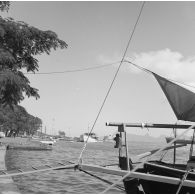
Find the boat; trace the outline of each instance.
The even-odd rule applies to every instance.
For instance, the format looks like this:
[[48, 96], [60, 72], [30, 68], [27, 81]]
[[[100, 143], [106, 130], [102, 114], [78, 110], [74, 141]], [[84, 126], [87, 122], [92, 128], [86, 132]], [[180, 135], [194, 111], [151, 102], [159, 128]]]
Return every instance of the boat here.
[[[74, 169], [81, 171], [104, 181], [111, 186], [102, 193], [107, 192], [110, 188], [115, 187], [123, 190], [124, 189], [126, 193], [134, 194], [141, 193], [161, 194], [190, 193], [195, 194], [195, 157], [193, 154], [193, 149], [195, 134], [195, 94], [183, 86], [148, 70], [146, 71], [153, 75], [158, 82], [177, 118], [181, 122], [172, 124], [164, 123], [161, 124], [157, 123], [144, 123], [110, 122], [106, 123], [106, 126], [117, 128], [117, 133], [115, 139], [115, 147], [113, 143], [113, 148], [118, 149], [118, 166], [116, 167], [95, 165], [93, 164], [85, 164], [80, 157], [78, 163], [79, 164], [73, 163]], [[163, 148], [155, 148], [151, 151], [135, 156], [129, 156], [127, 137], [128, 128], [136, 128], [142, 128], [169, 129], [174, 132], [174, 136]], [[90, 172], [95, 172], [121, 176], [120, 180], [116, 182], [110, 182], [94, 175]], [[85, 142], [83, 152], [88, 142], [97, 142], [98, 138], [95, 134], [90, 132], [91, 133], [86, 133], [80, 136], [80, 141]], [[188, 153], [188, 158], [183, 160], [182, 162], [176, 162], [177, 149], [185, 147], [190, 144], [190, 149], [184, 151]], [[173, 158], [171, 162], [167, 162], [162, 158], [153, 160], [152, 157], [163, 152], [169, 150], [173, 150]], [[192, 130], [192, 140], [189, 142], [179, 142], [186, 133], [188, 133]], [[123, 182], [124, 188], [116, 184], [121, 181]], [[178, 134], [181, 129], [182, 133]]]
[[[191, 122], [195, 122], [195, 100], [195, 93], [188, 90], [165, 78], [153, 73], [153, 74], [159, 83], [169, 102], [178, 120], [184, 121], [184, 124], [150, 123], [138, 123], [116, 122], [110, 122], [106, 123], [106, 126], [117, 128], [117, 133], [115, 139], [115, 146], [112, 147], [118, 149], [118, 162], [117, 167], [95, 165], [93, 164], [84, 164], [82, 160], [77, 163], [72, 163], [72, 168], [79, 170], [111, 185], [103, 193], [107, 192], [112, 187], [116, 187], [123, 190], [124, 189], [126, 193], [135, 194], [139, 193], [156, 194], [195, 193], [195, 157], [193, 154], [193, 149], [195, 133], [195, 124]], [[135, 156], [129, 156], [128, 148], [127, 135], [128, 128], [142, 128], [169, 129], [174, 132], [174, 138], [162, 148], [154, 148], [154, 150]], [[191, 130], [192, 132], [192, 138], [189, 151], [185, 150], [189, 155], [185, 163], [180, 163], [176, 162], [177, 149], [187, 146], [187, 143], [177, 143], [175, 142], [180, 139]], [[153, 160], [151, 157], [167, 150], [173, 150], [173, 158], [171, 162], [164, 161], [163, 158]], [[94, 172], [102, 173], [121, 176], [120, 180], [113, 183], [95, 175]], [[94, 142], [98, 140], [94, 133], [87, 133], [80, 137], [85, 141], [85, 145], [92, 140]], [[123, 182], [124, 188], [116, 183], [121, 181]], [[177, 132], [181, 130], [184, 131], [178, 135]], [[59, 169], [65, 169], [66, 166], [63, 167]], [[24, 172], [19, 174], [25, 174]]]
[[51, 145], [51, 146], [55, 144], [53, 143], [56, 143], [56, 139], [55, 141], [52, 137], [46, 137], [44, 138], [40, 137], [32, 137], [32, 140], [30, 141], [35, 142], [39, 142], [44, 144]]
[[85, 133], [81, 135], [80, 136], [80, 142], [86, 142], [86, 141], [90, 143], [98, 142], [99, 141], [97, 135], [94, 133]]
[[[119, 70], [120, 66], [119, 66], [98, 114], [90, 133], [81, 134], [80, 141], [86, 142], [85, 143], [77, 164], [73, 163], [70, 167], [88, 174], [110, 185], [103, 193], [107, 192], [110, 188], [115, 187], [122, 189], [117, 183], [118, 182], [123, 181], [125, 193], [138, 194], [144, 193], [159, 194], [195, 193], [195, 157], [193, 154], [193, 149], [195, 133], [195, 93], [194, 93], [185, 87], [176, 82], [172, 81], [144, 68], [132, 63], [133, 62], [125, 61], [152, 75], [156, 79], [165, 95], [178, 121], [185, 123], [175, 123], [171, 124], [161, 123], [163, 124], [155, 123], [146, 123], [144, 122], [140, 123], [112, 122], [106, 123], [106, 126], [112, 127], [116, 127], [118, 131], [115, 138], [115, 145], [113, 148], [118, 149], [118, 168], [111, 168], [108, 166], [93, 165], [83, 163], [82, 158], [82, 154], [86, 146], [87, 142], [97, 142], [98, 140], [95, 134], [91, 132], [98, 118], [110, 91]], [[169, 129], [174, 132], [174, 138], [167, 143], [163, 148], [154, 148], [154, 150], [133, 157], [129, 156], [127, 137], [128, 128], [136, 128], [142, 128]], [[187, 161], [180, 163], [176, 162], [177, 149], [183, 147], [187, 146], [188, 143], [177, 143], [181, 138], [184, 135], [190, 131], [192, 131], [193, 135], [190, 143], [190, 148], [188, 152], [188, 158], [183, 160]], [[156, 160], [152, 160], [152, 156], [159, 154], [164, 151], [168, 151], [169, 150], [173, 150], [173, 157], [172, 162], [167, 162], [162, 158]], [[90, 172], [95, 172], [121, 176], [120, 180], [112, 182], [99, 177]], [[124, 58], [128, 47], [128, 45], [122, 59], [120, 65], [124, 62]], [[68, 168], [63, 165], [58, 170]], [[181, 130], [185, 130], [178, 135], [177, 132]], [[45, 170], [50, 170], [55, 168], [49, 167]], [[19, 173], [19, 175], [27, 173]], [[129, 44], [131, 39], [130, 39], [128, 43]], [[137, 25], [138, 19], [136, 23]]]
[[[117, 127], [118, 132], [116, 137], [114, 139], [116, 143], [114, 147], [119, 149], [118, 164], [120, 170], [106, 167], [97, 166], [80, 163], [79, 168], [81, 170], [98, 172], [122, 176], [122, 179], [126, 193], [142, 193], [163, 194], [167, 193], [171, 194], [178, 193], [195, 193], [195, 156], [193, 156], [193, 149], [195, 130], [195, 126], [193, 122], [195, 122], [195, 93], [194, 93], [180, 85], [152, 72], [149, 72], [155, 77], [168, 100], [178, 120], [185, 122], [183, 123], [169, 124], [147, 123], [134, 123], [114, 122], [106, 123], [107, 126]], [[129, 127], [165, 129], [173, 130], [175, 137], [168, 142], [163, 148], [150, 151], [136, 156], [137, 158], [130, 157], [128, 152], [127, 131]], [[185, 159], [187, 163], [180, 163], [176, 162], [176, 152], [178, 148], [187, 146], [189, 143], [191, 146], [189, 152], [189, 158]], [[150, 160], [151, 156], [167, 150], [173, 150], [173, 162], [167, 162], [163, 161], [163, 158], [158, 160]], [[178, 142], [184, 134], [191, 130], [193, 131], [193, 139], [188, 142]], [[185, 131], [179, 135], [176, 133], [181, 130]]]
[[[195, 156], [190, 156], [186, 164], [177, 164], [175, 161], [175, 156], [173, 156], [173, 163], [162, 162], [163, 160], [148, 161], [144, 162], [140, 168], [139, 168], [128, 177], [123, 180], [126, 192], [129, 193], [137, 193], [168, 194], [166, 193], [173, 194], [179, 190], [180, 193], [195, 193], [195, 174], [193, 171], [195, 167]], [[176, 129], [187, 128], [191, 127], [187, 125], [185, 126], [181, 125], [169, 124], [139, 123], [109, 123], [108, 126], [117, 126], [121, 135], [126, 133], [126, 131], [121, 129], [125, 127], [138, 127], [142, 128], [143, 126], [147, 128], [178, 128]], [[127, 159], [128, 155], [124, 156], [121, 155], [122, 148], [120, 148], [119, 157], [119, 167], [123, 170], [132, 171], [137, 165], [137, 163], [133, 163], [132, 158]], [[158, 149], [138, 155], [137, 160], [151, 155], [158, 151]], [[176, 150], [176, 148], [186, 146], [186, 143], [180, 143], [179, 145], [166, 147], [163, 151], [172, 149]], [[124, 145], [125, 148], [128, 147], [126, 142]], [[140, 191], [140, 186], [142, 187]]]
[[41, 143], [49, 145], [54, 145], [55, 142], [51, 140], [40, 140]]

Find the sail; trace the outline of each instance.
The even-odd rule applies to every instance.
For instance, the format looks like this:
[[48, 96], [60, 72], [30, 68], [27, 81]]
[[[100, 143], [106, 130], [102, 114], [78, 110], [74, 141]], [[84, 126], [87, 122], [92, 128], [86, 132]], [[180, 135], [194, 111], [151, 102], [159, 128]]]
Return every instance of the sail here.
[[195, 93], [194, 93], [188, 89], [164, 78], [154, 73], [153, 74], [154, 76], [158, 82], [166, 96], [176, 116], [178, 120], [181, 120], [195, 122]]

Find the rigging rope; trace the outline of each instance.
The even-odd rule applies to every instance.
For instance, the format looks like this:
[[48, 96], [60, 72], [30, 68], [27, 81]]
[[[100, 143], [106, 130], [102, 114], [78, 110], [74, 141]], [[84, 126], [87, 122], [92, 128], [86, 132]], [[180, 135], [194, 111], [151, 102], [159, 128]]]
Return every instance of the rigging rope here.
[[120, 63], [120, 61], [117, 61], [115, 62], [102, 65], [98, 65], [93, 67], [89, 67], [81, 69], [69, 70], [60, 71], [50, 72], [45, 72], [29, 73], [23, 73], [26, 75], [39, 75], [54, 74], [62, 74], [66, 73], [81, 72], [91, 70], [104, 68], [115, 64]]
[[[139, 69], [147, 73], [151, 74], [155, 73], [153, 72], [148, 69], [144, 68], [143, 67], [132, 62], [128, 60], [124, 60], [124, 62], [129, 63]], [[184, 82], [178, 81], [171, 79], [167, 79], [167, 80], [178, 83], [179, 84], [181, 84], [187, 87], [190, 87], [195, 89], [195, 86], [187, 84]], [[157, 75], [162, 76], [160, 74]]]
[[143, 2], [138, 16], [135, 24], [133, 30], [129, 39], [126, 47], [122, 58], [116, 72], [112, 81], [108, 90], [104, 99], [97, 115], [95, 119], [91, 129], [88, 135], [86, 142], [85, 142], [82, 150], [79, 157], [78, 162], [79, 163], [80, 163], [82, 156], [83, 153], [86, 147], [89, 137], [93, 130], [100, 115], [106, 101], [110, 92], [115, 81], [121, 67], [127, 52], [131, 41], [133, 37], [135, 31], [138, 23], [141, 16], [142, 11], [144, 7], [145, 2]]
[[183, 184], [191, 170], [192, 169], [188, 169], [184, 175], [183, 176], [180, 183], [178, 188], [176, 194], [179, 194], [180, 191], [183, 185]]
[[7, 170], [9, 171], [5, 170], [0, 170], [0, 178], [8, 177], [13, 176], [23, 175], [28, 174], [38, 173], [40, 172], [56, 170], [67, 169], [73, 169], [76, 165], [77, 164], [65, 165], [62, 163], [57, 163], [57, 166], [51, 167], [53, 166], [47, 165], [42, 165], [37, 167], [33, 166], [32, 166], [28, 169], [26, 171], [25, 167], [24, 169], [20, 168], [22, 169]]
[[[86, 171], [80, 168], [78, 168], [79, 170], [91, 176], [104, 182], [108, 184], [112, 185], [113, 183], [107, 180], [100, 177], [98, 177], [98, 176], [88, 172], [89, 171]], [[123, 190], [121, 191], [125, 191], [124, 187], [123, 187], [119, 185], [114, 186], [118, 189]]]
[[106, 189], [102, 192], [101, 193], [101, 194], [105, 193], [115, 186], [117, 184], [122, 181], [126, 178], [130, 176], [130, 175], [141, 167], [150, 159], [155, 155], [161, 152], [167, 147], [171, 146], [171, 144], [172, 144], [177, 140], [187, 133], [187, 132], [195, 127], [195, 125], [190, 126], [187, 130], [186, 130], [178, 136], [172, 140], [172, 141], [168, 143], [163, 147], [156, 152], [147, 159], [146, 159], [139, 164], [120, 179]]

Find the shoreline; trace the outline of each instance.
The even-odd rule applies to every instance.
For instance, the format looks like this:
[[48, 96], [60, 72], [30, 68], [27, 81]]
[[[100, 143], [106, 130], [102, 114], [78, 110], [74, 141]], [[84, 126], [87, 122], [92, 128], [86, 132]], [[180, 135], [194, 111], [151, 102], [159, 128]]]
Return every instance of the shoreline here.
[[29, 138], [24, 138], [18, 137], [12, 138], [14, 137], [3, 137], [5, 138], [0, 138], [0, 143], [4, 145], [11, 144], [24, 144], [28, 142], [29, 142]]
[[[0, 184], [1, 194], [20, 194], [20, 193], [16, 185], [15, 185], [13, 180], [12, 177], [7, 177], [3, 178], [0, 178]], [[5, 160], [6, 150], [6, 146], [0, 146], [0, 170], [6, 170]]]

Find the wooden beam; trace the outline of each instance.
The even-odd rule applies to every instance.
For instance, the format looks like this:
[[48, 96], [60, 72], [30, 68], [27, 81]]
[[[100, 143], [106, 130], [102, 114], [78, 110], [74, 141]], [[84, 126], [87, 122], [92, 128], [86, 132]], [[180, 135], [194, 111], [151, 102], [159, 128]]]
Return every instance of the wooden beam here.
[[34, 167], [32, 169], [32, 167], [25, 170], [26, 169], [21, 169], [17, 170], [16, 168], [16, 170], [4, 171], [1, 170], [0, 172], [4, 173], [2, 174], [4, 175], [0, 174], [0, 178], [5, 177], [15, 176], [29, 174], [42, 172], [47, 171], [57, 170], [66, 169], [74, 169], [77, 164], [73, 164], [71, 165], [57, 166], [49, 168], [48, 167], [46, 164], [45, 168], [41, 169], [38, 169]]
[[[179, 184], [181, 180], [181, 179], [173, 177], [162, 176], [150, 174], [136, 172], [132, 172], [130, 176], [128, 177], [134, 178], [141, 179], [149, 181], [153, 181], [165, 183], [176, 185], [180, 185]], [[83, 164], [79, 166], [81, 167], [81, 169], [89, 171], [98, 172], [115, 175], [122, 176], [123, 176], [130, 172], [123, 170], [118, 170], [102, 167], [95, 165]], [[192, 187], [194, 188], [195, 186], [195, 181], [190, 180], [186, 180], [183, 182], [183, 186]]]
[[[187, 144], [185, 145], [190, 144], [191, 145], [192, 144], [192, 140], [188, 139], [189, 140], [185, 139], [187, 140], [183, 139], [179, 139], [177, 140], [173, 143], [180, 144]], [[175, 137], [171, 138], [172, 137], [166, 137], [166, 141], [167, 143], [171, 142], [174, 138]], [[195, 144], [194, 142], [193, 144]], [[177, 145], [176, 144], [176, 146], [177, 146]]]
[[[172, 128], [179, 129], [189, 129], [187, 128], [191, 127], [191, 125], [187, 125], [173, 124], [164, 124], [148, 123], [124, 123], [120, 122], [118, 123], [112, 122], [110, 123], [106, 123], [106, 126], [120, 126], [125, 125], [127, 127], [137, 127], [146, 128], [144, 127], [149, 128], [167, 128], [174, 129]], [[194, 130], [195, 128], [195, 127], [193, 128]]]
[[[141, 154], [134, 156], [133, 156], [130, 158], [134, 161], [137, 161], [145, 157], [149, 156], [153, 154], [159, 150], [161, 149], [159, 148], [157, 149], [155, 149]], [[178, 144], [177, 146], [176, 144], [176, 148], [187, 146], [187, 144]], [[175, 146], [174, 146], [170, 146], [166, 148], [162, 151], [173, 149], [174, 149]]]
[[[164, 169], [162, 168], [166, 168], [166, 170], [174, 171], [175, 170], [180, 172], [184, 174], [186, 173], [186, 170], [182, 170], [177, 168], [174, 168], [166, 166], [161, 165], [148, 162], [144, 163], [147, 165], [150, 165], [154, 167], [160, 168]], [[191, 175], [195, 176], [195, 173], [194, 172], [190, 172]]]

